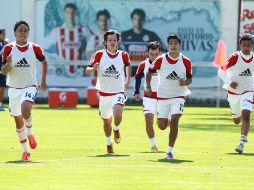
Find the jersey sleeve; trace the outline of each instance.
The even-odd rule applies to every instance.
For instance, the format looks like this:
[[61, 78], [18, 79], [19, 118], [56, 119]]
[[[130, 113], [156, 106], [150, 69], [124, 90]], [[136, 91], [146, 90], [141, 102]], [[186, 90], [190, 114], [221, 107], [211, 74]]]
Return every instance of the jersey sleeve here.
[[239, 54], [235, 53], [233, 54], [227, 59], [226, 66], [226, 70], [230, 68], [236, 64], [238, 59], [238, 55]]
[[46, 59], [45, 60], [45, 55], [42, 49], [39, 45], [35, 44], [33, 44], [33, 48], [36, 58], [41, 62], [45, 61]]
[[103, 51], [100, 50], [100, 51], [95, 52], [92, 56], [89, 63], [88, 67], [92, 67], [97, 63], [99, 63], [103, 54]]
[[4, 46], [4, 48], [2, 56], [2, 65], [6, 64], [7, 57], [9, 56], [12, 50], [13, 46], [12, 44], [8, 44]]
[[122, 58], [125, 66], [126, 66], [130, 65], [130, 61], [129, 54], [127, 52], [123, 51], [122, 54]]
[[139, 90], [141, 85], [141, 81], [144, 76], [145, 61], [143, 62], [141, 62], [138, 67], [138, 68], [134, 77], [135, 78], [135, 82], [134, 89], [135, 87], [134, 94], [134, 95], [139, 94], [140, 94]]
[[185, 57], [183, 57], [183, 62], [185, 66], [186, 70], [186, 78], [190, 79], [191, 77], [192, 79], [192, 65], [191, 60]]
[[155, 59], [153, 63], [152, 62], [152, 66], [149, 68], [149, 72], [153, 73], [157, 71], [159, 69], [160, 69], [162, 62], [162, 57], [158, 57], [160, 58]]

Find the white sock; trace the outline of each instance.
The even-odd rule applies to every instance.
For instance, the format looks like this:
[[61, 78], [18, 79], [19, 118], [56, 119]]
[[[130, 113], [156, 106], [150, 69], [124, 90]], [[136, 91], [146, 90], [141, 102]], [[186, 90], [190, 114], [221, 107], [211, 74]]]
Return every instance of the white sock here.
[[32, 124], [30, 127], [26, 126], [26, 132], [27, 136], [33, 134], [32, 128]]
[[107, 140], [105, 141], [107, 141], [107, 145], [111, 145], [112, 144], [112, 140], [111, 135], [110, 137], [106, 137]]
[[26, 137], [27, 137], [26, 134], [25, 127], [24, 127], [20, 129], [16, 129], [17, 135], [21, 144], [23, 152], [29, 152], [28, 145]]
[[168, 146], [168, 148], [167, 153], [172, 152], [173, 148], [173, 147]]
[[119, 127], [115, 125], [113, 125], [113, 130], [115, 131], [119, 130]]
[[247, 137], [245, 135], [241, 135], [240, 140], [240, 142], [245, 143], [247, 142]]
[[151, 138], [150, 139], [150, 144], [153, 146], [157, 146], [155, 137]]
[[32, 126], [32, 115], [29, 115], [31, 116], [27, 119], [23, 119], [25, 126], [29, 127]]

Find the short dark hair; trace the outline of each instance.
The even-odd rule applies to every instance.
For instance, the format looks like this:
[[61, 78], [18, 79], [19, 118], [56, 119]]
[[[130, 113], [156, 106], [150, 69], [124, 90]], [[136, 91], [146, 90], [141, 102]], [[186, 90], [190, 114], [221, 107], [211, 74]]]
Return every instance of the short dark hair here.
[[181, 44], [181, 40], [179, 36], [176, 34], [169, 34], [167, 38], [167, 43], [169, 43], [169, 40], [172, 39], [176, 39], [179, 43], [180, 44]]
[[137, 8], [133, 10], [131, 14], [131, 19], [133, 19], [134, 15], [136, 14], [139, 15], [145, 22], [146, 15], [144, 11], [144, 10]]
[[0, 33], [1, 35], [4, 31], [5, 33], [5, 29], [0, 27]]
[[254, 43], [253, 40], [253, 36], [249, 33], [245, 33], [241, 35], [240, 38], [239, 43], [241, 43], [243, 41], [249, 41], [253, 44]]
[[23, 24], [27, 26], [29, 31], [30, 29], [29, 25], [26, 21], [22, 20], [19, 20], [21, 21], [17, 21], [14, 26], [14, 32], [16, 32], [17, 28], [21, 25]]
[[100, 16], [104, 16], [108, 18], [106, 19], [110, 19], [111, 17], [111, 16], [108, 10], [106, 9], [102, 10], [101, 10], [97, 12], [96, 16], [96, 20], [98, 20]]
[[151, 48], [151, 50], [155, 50], [155, 49], [159, 48], [159, 51], [161, 49], [160, 42], [156, 41], [152, 41], [154, 42], [150, 42], [147, 46], [147, 53]]
[[104, 42], [106, 42], [108, 38], [109, 35], [116, 35], [117, 37], [117, 41], [121, 40], [120, 39], [121, 34], [116, 30], [112, 29], [108, 30], [104, 33]]
[[75, 11], [77, 11], [77, 6], [73, 3], [67, 3], [64, 8], [65, 11], [67, 8], [71, 8]]

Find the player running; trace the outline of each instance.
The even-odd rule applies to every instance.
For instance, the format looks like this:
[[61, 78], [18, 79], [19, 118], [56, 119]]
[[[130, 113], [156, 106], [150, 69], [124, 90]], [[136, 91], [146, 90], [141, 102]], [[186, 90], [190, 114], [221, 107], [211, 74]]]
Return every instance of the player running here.
[[[146, 131], [148, 136], [150, 140], [151, 148], [151, 152], [158, 152], [158, 148], [157, 145], [154, 131], [153, 127], [154, 119], [154, 115], [156, 114], [157, 106], [157, 93], [158, 79], [158, 75], [155, 71], [152, 75], [151, 83], [152, 95], [148, 97], [146, 90], [146, 79], [144, 82], [144, 89], [143, 106], [143, 110], [145, 118], [146, 126]], [[160, 55], [160, 43], [157, 41], [153, 41], [155, 42], [150, 42], [147, 47], [147, 50], [148, 58], [140, 63], [138, 67], [137, 71], [135, 75], [135, 83], [134, 100], [139, 101], [140, 101], [140, 91], [139, 91], [141, 83], [141, 79], [145, 76], [145, 79], [149, 68], [152, 66], [152, 62]]]
[[221, 68], [218, 73], [219, 75], [225, 83], [224, 86], [228, 91], [228, 95], [227, 99], [229, 103], [234, 123], [238, 124], [242, 121], [241, 129], [240, 143], [236, 146], [235, 151], [242, 154], [244, 147], [245, 143], [247, 143], [247, 136], [249, 131], [250, 125], [250, 116], [253, 106], [253, 84], [254, 62], [252, 49], [253, 47], [253, 40], [251, 34], [246, 33], [241, 35], [239, 45], [240, 43], [240, 50], [232, 54], [227, 61], [226, 70], [224, 72]]
[[170, 126], [169, 141], [168, 146], [167, 155], [166, 159], [173, 159], [172, 151], [177, 137], [178, 131], [178, 126], [179, 120], [182, 115], [186, 96], [190, 94], [190, 92], [186, 86], [190, 85], [192, 81], [192, 70], [191, 61], [186, 57], [182, 54], [179, 51], [181, 44], [181, 40], [176, 34], [170, 34], [167, 39], [168, 44], [169, 52], [162, 55], [157, 58], [153, 63], [152, 67], [148, 71], [146, 78], [147, 86], [147, 92], [148, 96], [152, 96], [152, 89], [151, 85], [152, 73], [158, 71], [159, 78], [159, 82], [157, 94], [157, 115], [158, 119], [157, 123], [160, 129], [163, 130], [167, 129], [169, 116], [171, 117]]
[[34, 103], [38, 87], [36, 79], [36, 59], [42, 63], [42, 76], [40, 86], [43, 91], [47, 88], [46, 80], [47, 62], [43, 52], [39, 45], [35, 44], [31, 42], [27, 41], [29, 34], [30, 27], [27, 22], [22, 20], [17, 22], [14, 26], [14, 32], [16, 41], [8, 44], [4, 47], [2, 59], [3, 65], [1, 69], [3, 74], [7, 74], [7, 80], [6, 84], [9, 88], [8, 92], [9, 100], [9, 105], [10, 113], [14, 118], [16, 125], [16, 131], [23, 150], [22, 160], [28, 160], [30, 156], [30, 152], [27, 143], [27, 139], [28, 137], [30, 148], [35, 149], [37, 145], [34, 135], [32, 131], [32, 116], [31, 114], [32, 106]]
[[114, 153], [111, 136], [112, 129], [111, 125], [112, 121], [112, 116], [114, 116], [114, 123], [113, 127], [114, 135], [114, 139], [116, 143], [120, 143], [121, 139], [119, 128], [119, 126], [122, 120], [122, 116], [124, 104], [126, 100], [126, 97], [123, 91], [128, 88], [130, 82], [131, 68], [130, 63], [129, 56], [126, 52], [118, 50], [118, 45], [120, 38], [120, 34], [115, 30], [107, 30], [104, 35], [104, 43], [105, 49], [100, 50], [94, 53], [86, 70], [86, 74], [90, 74], [97, 70], [98, 74], [96, 88], [100, 91], [99, 112], [104, 124], [104, 129], [105, 135], [107, 139], [107, 151], [110, 155]]

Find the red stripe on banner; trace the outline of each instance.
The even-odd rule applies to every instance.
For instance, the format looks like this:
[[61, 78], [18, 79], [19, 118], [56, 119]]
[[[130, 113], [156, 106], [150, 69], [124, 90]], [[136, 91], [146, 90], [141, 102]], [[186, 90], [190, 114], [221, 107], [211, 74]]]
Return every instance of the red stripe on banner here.
[[65, 30], [66, 29], [62, 28], [61, 27], [60, 32], [61, 45], [62, 49], [62, 55], [65, 59], [66, 57], [66, 53], [64, 47], [63, 49], [63, 44], [65, 40]]

